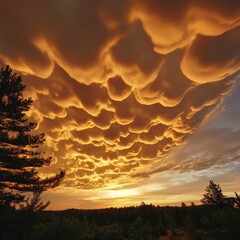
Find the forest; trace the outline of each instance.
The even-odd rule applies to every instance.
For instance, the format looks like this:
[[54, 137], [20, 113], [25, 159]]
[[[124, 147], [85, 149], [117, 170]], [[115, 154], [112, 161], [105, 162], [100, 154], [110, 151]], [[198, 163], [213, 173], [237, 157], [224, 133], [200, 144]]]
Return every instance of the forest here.
[[[0, 240], [22, 239], [27, 240], [53, 239], [86, 240], [148, 240], [171, 239], [191, 239], [195, 240], [200, 239], [236, 240], [240, 239], [240, 233], [239, 229], [240, 223], [240, 208], [217, 208], [214, 206], [188, 206], [176, 207], [145, 205], [143, 202], [140, 206], [119, 208], [113, 208], [94, 210], [79, 210], [73, 209], [61, 211], [47, 211], [35, 212], [27, 210], [1, 209], [0, 217], [1, 217]], [[170, 238], [163, 238], [168, 235]]]
[[48, 240], [63, 240], [67, 239], [72, 240], [160, 240], [168, 239], [177, 240], [236, 240], [240, 239], [240, 233], [239, 229], [240, 223], [240, 198], [238, 194], [233, 198], [228, 198], [224, 196], [219, 185], [214, 183], [214, 181], [210, 181], [202, 200], [203, 205], [196, 205], [193, 203], [189, 206], [183, 203], [180, 207], [160, 206], [148, 205], [143, 203], [139, 206], [90, 210], [85, 210], [71, 209], [60, 211], [49, 211], [27, 207], [17, 210], [12, 207], [1, 206], [0, 213], [1, 224], [0, 227], [0, 240], [39, 240], [43, 239]]

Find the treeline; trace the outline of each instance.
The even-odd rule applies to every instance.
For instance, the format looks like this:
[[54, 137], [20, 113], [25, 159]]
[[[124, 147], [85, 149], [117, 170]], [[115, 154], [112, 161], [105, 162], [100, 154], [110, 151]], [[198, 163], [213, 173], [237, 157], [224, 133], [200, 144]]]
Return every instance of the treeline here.
[[1, 209], [0, 239], [3, 240], [42, 240], [40, 239], [51, 240], [112, 240], [159, 240], [162, 236], [171, 235], [173, 240], [177, 236], [186, 237], [181, 239], [204, 240], [208, 239], [225, 240], [240, 240], [240, 209], [235, 207], [229, 207], [219, 208], [215, 206], [208, 206], [204, 205], [196, 206], [193, 203], [190, 207], [182, 203], [182, 207], [164, 207], [142, 204], [136, 207], [113, 208], [94, 210], [76, 210], [74, 209], [62, 211], [39, 211], [35, 212], [27, 210], [18, 211], [13, 209]]

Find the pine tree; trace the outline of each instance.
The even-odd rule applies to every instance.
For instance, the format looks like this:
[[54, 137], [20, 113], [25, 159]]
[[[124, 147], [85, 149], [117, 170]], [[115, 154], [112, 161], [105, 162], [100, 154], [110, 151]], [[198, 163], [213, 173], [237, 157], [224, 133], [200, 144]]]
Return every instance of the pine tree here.
[[26, 86], [22, 84], [22, 77], [15, 74], [9, 66], [4, 66], [0, 71], [0, 205], [12, 205], [22, 203], [26, 201], [25, 194], [26, 192], [39, 193], [55, 187], [59, 185], [64, 176], [64, 171], [60, 170], [60, 173], [48, 178], [40, 178], [38, 171], [39, 167], [50, 165], [51, 157], [42, 157], [42, 153], [38, 148], [45, 142], [44, 133], [34, 135], [30, 132], [36, 128], [37, 123], [30, 121], [26, 118], [26, 112], [29, 110], [32, 103], [32, 98], [23, 98], [23, 91], [25, 90]]
[[203, 199], [201, 199], [201, 202], [205, 205], [211, 205], [219, 207], [222, 207], [226, 205], [226, 196], [223, 195], [222, 190], [219, 185], [220, 184], [215, 184], [213, 180], [210, 180], [208, 185], [205, 190], [206, 192], [207, 193], [203, 194]]
[[21, 206], [23, 210], [26, 210], [34, 212], [41, 211], [45, 209], [51, 202], [49, 201], [48, 200], [45, 204], [41, 199], [41, 193], [43, 192], [34, 192], [33, 196], [30, 200], [29, 197], [26, 201], [26, 204], [22, 206]]

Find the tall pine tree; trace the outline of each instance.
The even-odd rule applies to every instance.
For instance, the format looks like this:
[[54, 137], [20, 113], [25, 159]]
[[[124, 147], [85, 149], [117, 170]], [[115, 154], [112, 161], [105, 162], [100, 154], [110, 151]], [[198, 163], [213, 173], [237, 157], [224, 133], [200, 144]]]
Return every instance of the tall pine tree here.
[[207, 193], [203, 194], [203, 199], [201, 199], [201, 202], [205, 205], [211, 205], [216, 206], [221, 208], [222, 207], [226, 206], [226, 197], [227, 196], [223, 195], [221, 187], [220, 188], [219, 184], [215, 184], [213, 180], [210, 180], [208, 185], [205, 190], [206, 192]]
[[49, 165], [51, 161], [51, 157], [43, 157], [39, 148], [45, 141], [43, 133], [35, 135], [31, 134], [31, 130], [36, 129], [37, 123], [28, 120], [25, 113], [28, 111], [32, 103], [32, 98], [23, 98], [23, 92], [26, 87], [22, 83], [21, 76], [16, 75], [9, 66], [5, 66], [0, 71], [0, 205], [13, 205], [18, 203], [22, 203], [26, 200], [25, 195], [26, 192], [40, 193], [54, 187], [59, 185], [64, 176], [64, 171], [61, 170], [60, 173], [48, 178], [42, 178], [39, 176], [38, 169], [40, 167]]

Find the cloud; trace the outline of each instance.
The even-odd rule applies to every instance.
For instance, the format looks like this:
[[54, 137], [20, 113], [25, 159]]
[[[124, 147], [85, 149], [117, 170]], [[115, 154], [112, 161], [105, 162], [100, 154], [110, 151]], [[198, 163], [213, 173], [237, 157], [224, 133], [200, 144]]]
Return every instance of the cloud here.
[[[210, 36], [198, 35], [193, 43], [187, 49], [181, 64], [182, 71], [186, 74], [185, 75], [194, 81], [201, 83], [212, 81], [218, 81], [236, 72], [240, 69], [240, 59], [239, 54], [235, 54], [240, 52], [239, 42], [240, 38], [240, 32], [238, 28], [235, 28], [224, 33], [218, 36]], [[222, 49], [221, 53], [221, 57], [219, 57], [219, 49]]]
[[206, 127], [201, 129], [196, 133], [190, 137], [188, 139], [184, 144], [184, 147], [176, 149], [169, 154], [162, 157], [162, 160], [152, 165], [150, 169], [139, 172], [133, 176], [139, 178], [146, 178], [153, 174], [159, 173], [163, 174], [164, 172], [168, 173], [174, 172], [177, 174], [181, 173], [185, 174], [192, 173], [196, 175], [206, 174], [205, 171], [208, 170], [208, 174], [212, 173], [217, 176], [220, 172], [215, 170], [221, 168], [220, 175], [222, 171], [227, 171], [232, 170], [239, 165], [240, 161], [240, 144], [236, 141], [240, 136], [240, 131], [233, 128], [213, 127]]
[[[236, 163], [240, 161], [240, 145], [234, 140], [239, 138], [240, 134], [240, 130], [236, 131], [230, 128], [213, 128], [211, 129], [206, 129], [198, 134], [198, 140], [194, 135], [191, 139], [191, 143], [189, 142], [185, 147], [185, 152], [179, 153], [179, 162], [183, 162], [177, 167], [175, 166], [176, 170], [178, 168], [182, 171], [186, 171], [199, 170], [206, 169], [213, 166], [223, 166], [230, 163]], [[198, 153], [195, 156], [193, 153], [191, 157], [189, 154], [189, 150], [190, 152], [189, 146], [194, 152]], [[206, 140], [211, 136], [211, 142]], [[197, 144], [201, 141], [201, 145]]]
[[[235, 76], [240, 67], [239, 58], [239, 1], [175, 1], [137, 0], [112, 1], [108, 0], [92, 1], [34, 1], [9, 2], [1, 0], [2, 12], [0, 16], [0, 25], [2, 32], [0, 39], [0, 61], [11, 66], [24, 75], [24, 82], [27, 86], [26, 94], [34, 99], [33, 107], [28, 115], [39, 124], [37, 131], [46, 133], [47, 152], [53, 156], [52, 168], [65, 167], [68, 172], [61, 187], [92, 188], [107, 186], [117, 186], [133, 176], [148, 175], [158, 171], [165, 171], [178, 165], [181, 170], [199, 169], [220, 163], [212, 160], [189, 162], [185, 161], [182, 165], [170, 160], [167, 164], [158, 161], [195, 132], [231, 91]], [[155, 170], [151, 170], [156, 162], [159, 164]]]

